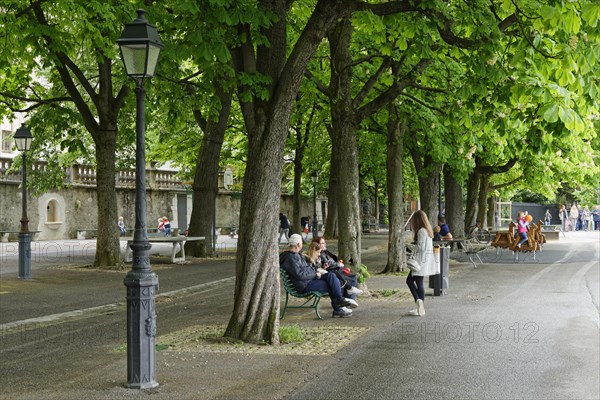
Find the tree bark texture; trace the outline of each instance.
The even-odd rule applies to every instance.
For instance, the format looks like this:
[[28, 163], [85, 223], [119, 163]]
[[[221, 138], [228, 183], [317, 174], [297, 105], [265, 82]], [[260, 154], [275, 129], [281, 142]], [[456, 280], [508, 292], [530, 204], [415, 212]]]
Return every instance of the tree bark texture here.
[[314, 118], [316, 107], [313, 105], [312, 109], [305, 122], [304, 126], [298, 126], [295, 128], [296, 136], [296, 141], [295, 156], [293, 161], [294, 169], [293, 203], [293, 208], [291, 229], [291, 233], [297, 233], [301, 234], [303, 232], [303, 228], [301, 225], [300, 205], [301, 199], [301, 187], [303, 167], [304, 153], [308, 143], [312, 127], [312, 122]]
[[463, 205], [463, 192], [462, 185], [455, 178], [451, 169], [446, 165], [444, 168], [444, 180], [445, 202], [445, 219], [454, 237], [463, 237], [465, 229], [464, 226], [465, 215]]
[[196, 162], [196, 168], [193, 186], [193, 205], [189, 227], [189, 236], [205, 236], [205, 241], [193, 241], [185, 243], [186, 251], [190, 256], [201, 257], [214, 256], [213, 243], [213, 227], [216, 208], [215, 202], [218, 191], [218, 174], [220, 155], [230, 113], [233, 91], [225, 88], [215, 82], [215, 94], [218, 98], [221, 106], [217, 120], [203, 118], [199, 110], [194, 110], [194, 115], [204, 134]]
[[98, 267], [110, 267], [120, 269], [123, 265], [120, 259], [120, 251], [119, 232], [115, 227], [118, 220], [115, 177], [116, 173], [115, 161], [116, 153], [116, 138], [117, 134], [116, 129], [107, 129], [99, 132], [94, 138], [96, 146], [96, 172], [98, 204], [97, 231], [96, 253], [94, 265]]
[[437, 223], [438, 209], [438, 198], [441, 164], [434, 162], [432, 157], [426, 154], [422, 156], [415, 138], [409, 141], [410, 145], [409, 150], [417, 173], [419, 188], [420, 207], [427, 215], [430, 222], [433, 226]]
[[339, 169], [338, 164], [333, 162], [334, 161], [333, 156], [330, 168], [329, 186], [327, 192], [328, 199], [327, 208], [328, 212], [327, 212], [324, 236], [328, 239], [335, 239], [339, 238], [337, 196], [336, 191], [339, 173], [337, 172]]
[[465, 235], [467, 235], [470, 229], [476, 225], [476, 221], [478, 209], [478, 204], [477, 200], [479, 191], [480, 175], [475, 168], [471, 173], [467, 181], [467, 195], [465, 217]]
[[361, 262], [361, 227], [359, 189], [358, 150], [355, 112], [352, 102], [352, 95], [351, 91], [352, 77], [350, 45], [353, 29], [350, 20], [345, 18], [340, 20], [329, 36], [331, 59], [331, 73], [330, 96], [332, 120], [332, 127], [334, 148], [337, 153], [334, 157], [334, 162], [338, 164], [339, 172], [336, 189], [337, 195], [339, 233], [338, 256], [357, 267]]
[[[256, 343], [263, 342], [278, 343], [280, 286], [277, 237], [278, 229], [278, 211], [280, 207], [281, 180], [285, 140], [287, 136], [292, 108], [308, 63], [329, 28], [340, 14], [343, 4], [339, 2], [319, 1], [312, 15], [286, 61], [286, 16], [288, 9], [288, 1], [265, 1], [260, 2], [262, 7], [271, 11], [278, 17], [278, 22], [263, 30], [269, 42], [269, 46], [260, 45], [254, 53], [254, 45], [249, 40], [232, 50], [236, 70], [246, 73], [259, 72], [271, 77], [272, 83], [269, 88], [271, 94], [268, 101], [256, 99], [250, 102], [240, 101], [249, 140], [248, 158], [241, 201], [240, 225], [236, 263], [236, 279], [233, 312], [226, 329], [225, 336]], [[249, 33], [246, 26], [240, 26], [240, 30]]]
[[490, 174], [481, 174], [480, 179], [478, 198], [478, 208], [476, 221], [481, 228], [486, 228], [488, 224], [487, 217], [487, 198], [489, 193], [490, 179]]
[[389, 237], [388, 258], [386, 266], [382, 273], [387, 273], [400, 272], [405, 264], [405, 246], [403, 232], [404, 223], [403, 190], [403, 136], [406, 129], [406, 125], [400, 123], [397, 113], [396, 107], [391, 103], [388, 108], [387, 135], [386, 175], [387, 183], [388, 206], [389, 222]]
[[487, 201], [487, 227], [491, 227], [491, 228], [495, 229], [497, 228], [495, 215], [496, 213], [496, 206], [494, 196], [488, 196]]

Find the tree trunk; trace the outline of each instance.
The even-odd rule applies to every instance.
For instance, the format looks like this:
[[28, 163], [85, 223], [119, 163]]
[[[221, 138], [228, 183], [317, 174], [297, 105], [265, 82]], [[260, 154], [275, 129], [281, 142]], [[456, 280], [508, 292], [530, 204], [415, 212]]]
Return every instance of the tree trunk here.
[[233, 92], [222, 88], [220, 84], [215, 84], [215, 94], [219, 100], [221, 107], [217, 122], [210, 117], [207, 121], [202, 117], [199, 110], [194, 110], [194, 115], [198, 124], [204, 132], [202, 142], [196, 162], [196, 169], [193, 186], [193, 204], [189, 227], [189, 236], [205, 236], [205, 241], [190, 241], [185, 244], [185, 250], [190, 256], [203, 257], [213, 256], [213, 231], [214, 218], [216, 211], [216, 197], [218, 193], [218, 174], [220, 155], [230, 113]]
[[[258, 343], [266, 340], [271, 343], [278, 343], [278, 323], [280, 291], [278, 254], [279, 250], [277, 239], [279, 222], [278, 213], [280, 206], [281, 172], [284, 139], [287, 133], [287, 127], [283, 130], [275, 124], [249, 136], [249, 154], [242, 194], [240, 214], [240, 224], [236, 262], [236, 277], [234, 309], [224, 336], [237, 338], [247, 342]], [[285, 116], [275, 115], [270, 121], [289, 121], [289, 114]]]
[[[312, 123], [316, 110], [316, 105], [312, 106], [310, 114], [307, 119], [304, 128], [301, 126], [296, 126], [296, 144], [294, 160], [294, 176], [293, 201], [292, 226], [291, 224], [292, 233], [297, 233], [302, 234], [303, 228], [301, 225], [301, 212], [300, 208], [301, 196], [301, 187], [303, 167], [304, 153], [308, 143], [308, 141], [312, 127]], [[303, 111], [297, 110], [300, 114]]]
[[490, 227], [494, 229], [497, 229], [496, 219], [495, 217], [496, 211], [495, 207], [496, 207], [494, 196], [489, 196], [487, 199], [487, 227]]
[[97, 184], [96, 189], [98, 198], [97, 207], [98, 211], [97, 224], [98, 233], [96, 245], [96, 253], [94, 265], [100, 267], [122, 268], [123, 264], [120, 258], [120, 251], [119, 232], [116, 228], [116, 222], [119, 218], [117, 207], [115, 174], [116, 175], [115, 159], [116, 155], [116, 138], [117, 134], [115, 121], [114, 128], [100, 129], [99, 134], [95, 135], [96, 153], [96, 176]]
[[[344, 4], [319, 0], [303, 32], [287, 59], [286, 19], [288, 10], [288, 3], [265, 0], [260, 2], [261, 7], [273, 12], [279, 19], [268, 28], [263, 29], [263, 34], [268, 38], [269, 46], [260, 45], [255, 49], [253, 42], [247, 41], [232, 50], [236, 70], [241, 73], [251, 73], [260, 72], [272, 78], [269, 101], [256, 98], [251, 102], [239, 100], [248, 134], [249, 151], [241, 202], [240, 225], [236, 263], [236, 279], [233, 311], [224, 336], [255, 343], [278, 343], [280, 288], [277, 234], [278, 230], [278, 212], [280, 208], [281, 180], [284, 148], [293, 105], [309, 61], [328, 30], [335, 22]], [[238, 27], [251, 38], [247, 25]]]
[[324, 236], [328, 239], [338, 239], [338, 218], [337, 195], [336, 191], [337, 185], [337, 177], [339, 176], [337, 172], [338, 168], [338, 164], [334, 163], [333, 156], [330, 167], [330, 172], [329, 185], [327, 193], [328, 198], [326, 222]]
[[352, 69], [348, 67], [352, 61], [350, 50], [350, 44], [353, 28], [349, 19], [345, 18], [340, 20], [329, 36], [331, 59], [331, 75], [330, 96], [332, 120], [333, 147], [336, 152], [333, 159], [342, 173], [338, 174], [338, 183], [336, 189], [336, 199], [338, 207], [338, 219], [339, 229], [338, 256], [356, 267], [360, 265], [361, 231], [360, 204], [358, 185], [359, 181], [358, 160], [358, 149], [355, 118], [355, 111], [353, 107], [351, 90], [352, 76]]
[[476, 220], [478, 208], [477, 198], [479, 191], [480, 175], [477, 170], [473, 170], [469, 176], [467, 183], [467, 200], [465, 216], [465, 235], [468, 234], [470, 229], [476, 225]]
[[480, 227], [486, 228], [487, 224], [486, 218], [487, 216], [487, 199], [489, 191], [490, 174], [481, 174], [480, 179], [478, 198], [477, 202], [478, 204], [477, 216], [476, 220]]
[[388, 108], [387, 137], [387, 148], [386, 171], [388, 203], [389, 225], [389, 237], [388, 258], [386, 266], [382, 273], [389, 273], [402, 271], [405, 264], [405, 247], [403, 231], [404, 224], [403, 205], [403, 136], [406, 129], [406, 125], [400, 123], [395, 106], [391, 104]]
[[434, 162], [433, 158], [422, 150], [417, 142], [415, 135], [407, 135], [407, 144], [417, 175], [419, 186], [419, 191], [420, 209], [426, 213], [430, 222], [433, 226], [437, 223], [437, 219], [439, 211], [438, 207], [439, 185], [440, 173], [442, 165]]
[[294, 160], [294, 174], [293, 201], [293, 206], [291, 230], [290, 234], [297, 233], [302, 235], [303, 229], [301, 222], [302, 217], [300, 208], [301, 198], [301, 191], [302, 169], [303, 151], [299, 155], [297, 151]]
[[427, 215], [432, 226], [436, 225], [439, 212], [438, 207], [439, 185], [441, 164], [438, 163], [434, 163], [430, 157], [426, 156], [426, 160], [425, 164], [430, 166], [433, 168], [426, 168], [420, 173], [418, 178], [419, 184], [419, 192], [421, 204], [421, 208]]
[[463, 205], [463, 192], [461, 184], [455, 179], [450, 168], [446, 165], [444, 169], [445, 208], [445, 216], [446, 222], [449, 226], [450, 230], [454, 237], [463, 237], [465, 229], [464, 224], [465, 217]]

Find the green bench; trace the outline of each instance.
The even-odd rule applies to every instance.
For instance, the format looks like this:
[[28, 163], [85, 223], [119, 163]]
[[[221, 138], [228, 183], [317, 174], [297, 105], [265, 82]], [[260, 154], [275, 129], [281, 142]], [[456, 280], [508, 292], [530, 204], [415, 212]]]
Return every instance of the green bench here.
[[[286, 295], [285, 302], [280, 318], [283, 319], [287, 308], [310, 308], [314, 309], [318, 319], [323, 319], [320, 315], [318, 307], [321, 297], [328, 297], [328, 293], [326, 292], [313, 291], [302, 293], [297, 292], [293, 285], [293, 284], [286, 271], [282, 268], [280, 268], [280, 276], [281, 276]], [[299, 298], [304, 298], [305, 302], [300, 305], [289, 305], [289, 297], [291, 296]]]

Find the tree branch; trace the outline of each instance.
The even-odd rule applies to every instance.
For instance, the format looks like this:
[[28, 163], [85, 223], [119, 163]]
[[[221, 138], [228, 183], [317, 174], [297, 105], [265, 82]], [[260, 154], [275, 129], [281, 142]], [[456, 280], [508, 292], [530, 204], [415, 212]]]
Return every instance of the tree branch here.
[[444, 110], [441, 109], [428, 104], [414, 96], [410, 94], [405, 92], [402, 92], [398, 95], [406, 97], [427, 108], [436, 111], [441, 114], [444, 114]]

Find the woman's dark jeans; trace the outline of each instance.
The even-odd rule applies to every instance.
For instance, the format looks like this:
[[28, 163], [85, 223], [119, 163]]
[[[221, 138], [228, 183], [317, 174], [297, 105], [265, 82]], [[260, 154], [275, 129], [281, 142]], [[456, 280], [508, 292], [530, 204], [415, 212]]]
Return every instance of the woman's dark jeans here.
[[406, 282], [416, 302], [419, 298], [424, 301], [425, 295], [424, 280], [424, 276], [413, 276], [411, 271], [407, 277]]

